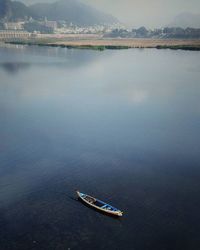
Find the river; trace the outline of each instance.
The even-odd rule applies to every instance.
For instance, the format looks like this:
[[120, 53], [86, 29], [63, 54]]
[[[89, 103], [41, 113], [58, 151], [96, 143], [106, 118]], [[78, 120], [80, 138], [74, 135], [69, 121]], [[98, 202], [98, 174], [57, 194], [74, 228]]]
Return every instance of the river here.
[[[200, 52], [146, 49], [112, 50], [99, 51], [31, 46], [0, 47], [0, 250], [25, 250], [29, 249], [66, 250], [80, 249], [153, 250], [197, 250], [200, 244], [200, 119]], [[94, 196], [124, 211], [124, 217], [115, 219], [88, 208], [76, 200], [76, 189]]]

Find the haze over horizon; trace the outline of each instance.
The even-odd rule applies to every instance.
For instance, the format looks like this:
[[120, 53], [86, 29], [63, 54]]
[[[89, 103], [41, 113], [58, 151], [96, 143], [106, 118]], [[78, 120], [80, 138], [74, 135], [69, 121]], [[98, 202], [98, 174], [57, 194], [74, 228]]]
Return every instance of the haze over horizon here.
[[[136, 27], [140, 26], [153, 27], [159, 27], [164, 26], [172, 22], [176, 16], [182, 13], [186, 12], [190, 12], [196, 14], [200, 13], [196, 11], [200, 9], [200, 0], [170, 0], [166, 1], [162, 0], [152, 0], [151, 2], [146, 0], [108, 0], [110, 1], [104, 0], [81, 0], [79, 1], [85, 3], [94, 7], [107, 13], [111, 14], [117, 18], [122, 22], [128, 25]], [[57, 0], [19, 0], [25, 4], [29, 4], [41, 2], [54, 2]]]

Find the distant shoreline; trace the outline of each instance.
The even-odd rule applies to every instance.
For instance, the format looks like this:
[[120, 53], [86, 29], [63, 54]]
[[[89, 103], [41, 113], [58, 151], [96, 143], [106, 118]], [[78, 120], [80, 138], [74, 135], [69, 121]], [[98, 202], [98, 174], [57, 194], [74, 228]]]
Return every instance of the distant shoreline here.
[[11, 41], [5, 42], [11, 44], [32, 45], [45, 46], [58, 47], [78, 49], [88, 49], [97, 50], [101, 51], [107, 49], [119, 49], [142, 48], [149, 48], [164, 49], [183, 50], [200, 51], [200, 39], [113, 39], [109, 38], [105, 39], [99, 38], [92, 38], [90, 39], [82, 37], [75, 38], [71, 37], [67, 39], [68, 38], [50, 37], [35, 38], [27, 40]]

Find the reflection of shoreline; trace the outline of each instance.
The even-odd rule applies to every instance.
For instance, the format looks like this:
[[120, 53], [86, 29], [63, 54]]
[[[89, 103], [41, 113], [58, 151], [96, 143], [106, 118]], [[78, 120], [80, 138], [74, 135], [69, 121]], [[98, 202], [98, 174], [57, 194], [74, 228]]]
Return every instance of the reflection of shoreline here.
[[55, 38], [51, 39], [43, 38], [44, 39], [25, 40], [9, 42], [13, 44], [34, 45], [44, 46], [61, 47], [69, 48], [90, 49], [96, 50], [113, 49], [118, 49], [139, 48], [147, 48], [166, 49], [170, 49], [193, 50], [200, 50], [200, 40], [198, 39], [171, 39], [82, 39], [70, 40]]
[[17, 72], [22, 69], [27, 69], [30, 65], [29, 63], [17, 62], [9, 62], [5, 63], [0, 63], [0, 67], [2, 67], [6, 71], [10, 73], [14, 73], [13, 74]]
[[[21, 70], [26, 70], [32, 66], [41, 67], [52, 67], [56, 66], [60, 68], [58, 69], [65, 68], [63, 69], [72, 68], [82, 67], [87, 64], [91, 64], [96, 61], [96, 57], [95, 53], [92, 53], [88, 50], [81, 51], [79, 50], [72, 50], [47, 46], [46, 47], [30, 46], [23, 45], [5, 44], [4, 45], [0, 44], [0, 55], [1, 53], [0, 62], [0, 69], [12, 74], [17, 73]], [[6, 61], [4, 59], [5, 55], [7, 55]]]

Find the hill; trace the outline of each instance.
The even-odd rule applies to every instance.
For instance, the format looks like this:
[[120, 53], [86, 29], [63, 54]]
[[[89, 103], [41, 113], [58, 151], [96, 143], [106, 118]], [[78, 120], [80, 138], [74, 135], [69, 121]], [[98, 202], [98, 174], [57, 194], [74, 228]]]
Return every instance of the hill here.
[[182, 13], [175, 17], [173, 21], [167, 26], [172, 27], [178, 27], [185, 28], [189, 27], [196, 28], [200, 28], [200, 14], [196, 14], [188, 12], [184, 12], [186, 13]]
[[29, 17], [32, 16], [31, 10], [24, 4], [20, 2], [16, 1], [4, 0], [0, 0], [0, 19], [12, 20], [21, 19], [25, 19], [25, 17]]
[[60, 1], [53, 3], [47, 3], [35, 4], [30, 6], [31, 11], [35, 14], [34, 18], [36, 18], [43, 17], [41, 18], [47, 17], [48, 20], [66, 20], [74, 23], [75, 24], [88, 25], [106, 23], [113, 23], [118, 21], [113, 17], [97, 10], [88, 5], [85, 4], [76, 0], [60, 0]]
[[118, 20], [110, 15], [104, 13], [99, 11], [92, 7], [77, 0], [62, 0], [52, 3], [39, 3], [29, 6], [17, 1], [5, 0], [0, 0], [0, 19], [13, 20], [19, 19], [23, 19], [26, 17], [31, 17], [37, 20], [47, 18], [48, 20], [52, 20], [56, 21], [63, 20], [74, 23], [74, 24], [88, 26], [86, 25], [102, 24], [107, 23], [105, 24], [110, 24], [118, 22]]

